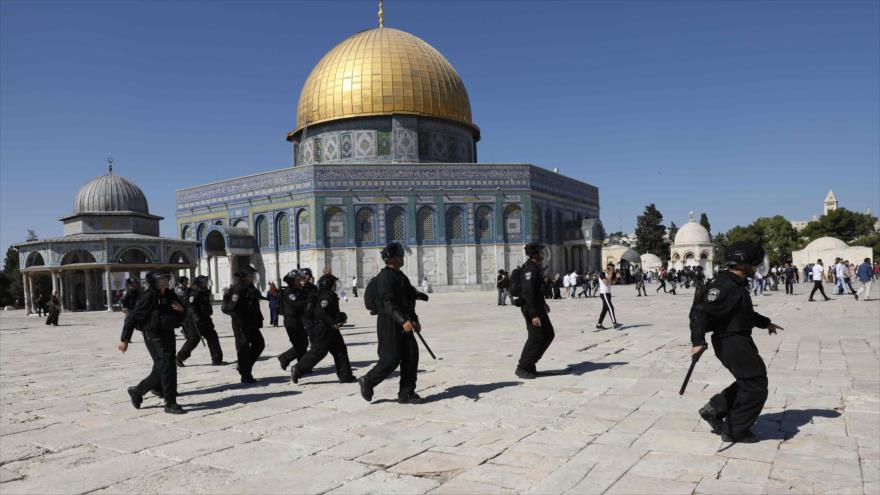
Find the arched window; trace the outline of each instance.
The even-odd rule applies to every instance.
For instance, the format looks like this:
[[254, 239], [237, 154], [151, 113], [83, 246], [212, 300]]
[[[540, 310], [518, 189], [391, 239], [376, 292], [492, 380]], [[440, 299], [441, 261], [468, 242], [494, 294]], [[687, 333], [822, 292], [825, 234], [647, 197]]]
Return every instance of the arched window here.
[[152, 263], [152, 260], [149, 254], [141, 248], [132, 247], [124, 250], [118, 256], [118, 262], [126, 264], [141, 264]]
[[202, 223], [197, 227], [196, 236], [196, 240], [201, 242], [204, 238], [205, 232], [207, 227], [206, 224]]
[[232, 226], [234, 227], [248, 229], [249, 227], [248, 222], [244, 219], [237, 219], [233, 221]]
[[309, 213], [307, 209], [301, 209], [297, 214], [297, 240], [300, 245], [307, 244], [310, 242], [310, 224]]
[[417, 242], [420, 244], [425, 241], [435, 241], [434, 218], [434, 211], [432, 207], [425, 206], [420, 209], [417, 215]]
[[285, 213], [279, 213], [276, 218], [276, 241], [278, 246], [288, 246], [290, 243], [290, 229], [287, 217]]
[[510, 205], [505, 209], [504, 218], [504, 242], [517, 242], [522, 240], [522, 213], [520, 208], [515, 205]]
[[61, 264], [62, 265], [81, 263], [95, 263], [95, 258], [90, 252], [83, 249], [77, 249], [67, 253], [62, 257]]
[[373, 210], [370, 208], [362, 208], [357, 212], [356, 239], [358, 244], [375, 242], [375, 216]]
[[181, 230], [180, 238], [184, 240], [191, 240], [192, 238], [192, 230], [188, 225], [184, 225]]
[[37, 266], [42, 266], [45, 264], [43, 256], [38, 252], [34, 251], [27, 255], [26, 262], [26, 267]]
[[258, 216], [255, 221], [255, 227], [256, 239], [258, 247], [263, 248], [269, 247], [269, 233], [268, 224], [264, 216]]
[[492, 209], [489, 207], [484, 205], [477, 208], [475, 220], [476, 240], [479, 241], [490, 241], [493, 239], [492, 226]]
[[386, 217], [386, 237], [389, 242], [393, 241], [404, 242], [406, 234], [405, 223], [405, 213], [402, 208], [395, 206], [388, 210]]
[[222, 226], [223, 224], [223, 220], [221, 219], [217, 219], [219, 220], [214, 221], [214, 225], [217, 226]]
[[447, 234], [446, 236], [448, 241], [464, 241], [465, 239], [464, 215], [462, 209], [457, 206], [451, 206], [446, 213], [446, 228]]
[[338, 208], [330, 208], [325, 211], [324, 224], [324, 230], [325, 242], [327, 246], [339, 246], [344, 245], [345, 241], [344, 213]]

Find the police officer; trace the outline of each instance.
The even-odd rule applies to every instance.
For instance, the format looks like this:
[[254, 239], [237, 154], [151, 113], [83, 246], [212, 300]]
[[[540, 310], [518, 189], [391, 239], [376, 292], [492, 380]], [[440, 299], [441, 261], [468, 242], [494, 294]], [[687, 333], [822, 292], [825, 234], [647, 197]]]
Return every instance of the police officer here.
[[183, 414], [187, 412], [177, 404], [177, 381], [175, 361], [175, 340], [174, 329], [182, 324], [185, 310], [170, 286], [171, 272], [160, 268], [147, 274], [148, 289], [139, 297], [130, 317], [126, 319], [118, 348], [122, 353], [126, 352], [135, 328], [142, 330], [145, 344], [153, 361], [152, 372], [137, 385], [127, 389], [134, 407], [139, 409], [146, 392], [160, 388], [165, 401], [165, 412], [172, 414]]
[[295, 385], [304, 374], [310, 372], [329, 352], [333, 357], [337, 375], [340, 383], [352, 383], [357, 381], [353, 376], [345, 342], [338, 328], [347, 321], [347, 317], [339, 308], [339, 298], [334, 288], [338, 279], [330, 273], [319, 278], [317, 286], [318, 290], [317, 297], [308, 302], [314, 306], [305, 310], [306, 315], [314, 318], [311, 346], [308, 350], [291, 369], [291, 380]]
[[400, 269], [404, 264], [405, 251], [402, 245], [393, 241], [382, 250], [381, 256], [386, 265], [375, 278], [375, 297], [377, 314], [378, 362], [369, 372], [358, 380], [362, 397], [368, 402], [372, 400], [374, 388], [400, 366], [400, 379], [398, 397], [398, 402], [402, 404], [419, 404], [422, 398], [415, 392], [419, 355], [417, 342], [412, 332], [421, 332], [421, 327], [415, 312], [415, 304], [417, 299], [428, 301], [428, 296], [416, 290], [411, 284], [408, 278]]
[[294, 269], [283, 278], [286, 286], [281, 293], [280, 300], [281, 312], [284, 317], [284, 326], [292, 347], [277, 357], [282, 370], [286, 370], [292, 361], [301, 359], [308, 349], [309, 340], [303, 322], [308, 295], [302, 288], [307, 281], [307, 275], [299, 269]]
[[214, 326], [212, 318], [213, 310], [209, 286], [209, 277], [201, 275], [194, 279], [192, 286], [188, 289], [186, 304], [186, 319], [184, 325], [184, 332], [187, 340], [182, 346], [177, 355], [177, 365], [182, 367], [200, 341], [206, 342], [211, 356], [212, 365], [219, 366], [227, 364], [223, 359], [223, 354], [218, 335]]
[[61, 306], [59, 301], [57, 292], [53, 292], [53, 293], [47, 304], [47, 313], [48, 315], [45, 324], [48, 325], [58, 326], [58, 320], [61, 310]]
[[555, 337], [554, 330], [548, 315], [550, 308], [546, 303], [541, 289], [543, 250], [545, 246], [537, 242], [530, 242], [525, 247], [525, 253], [528, 259], [523, 265], [520, 271], [522, 300], [521, 312], [525, 320], [528, 336], [524, 346], [515, 372], [516, 376], [525, 379], [533, 379], [537, 377], [536, 364], [547, 350]]
[[238, 370], [241, 376], [241, 383], [257, 383], [252, 374], [253, 366], [265, 348], [265, 342], [260, 329], [263, 324], [263, 317], [260, 307], [261, 294], [254, 284], [254, 276], [255, 271], [251, 266], [247, 266], [237, 273], [238, 282], [231, 287], [227, 296], [229, 306], [227, 311], [231, 316], [238, 362]]
[[749, 291], [748, 280], [763, 261], [764, 249], [748, 241], [738, 241], [730, 245], [725, 252], [729, 270], [720, 272], [696, 297], [690, 313], [692, 356], [704, 351], [707, 347], [704, 333], [712, 331], [712, 344], [716, 355], [721, 362], [735, 377], [736, 381], [698, 410], [701, 417], [711, 425], [713, 432], [720, 433], [725, 442], [753, 443], [760, 440], [749, 430], [758, 417], [768, 396], [768, 382], [765, 365], [751, 336], [752, 327], [765, 328], [772, 334], [784, 329], [772, 323], [770, 319], [754, 311]]
[[177, 279], [178, 282], [174, 290], [178, 298], [185, 306], [186, 304], [189, 286], [189, 280], [186, 276], [182, 276]]
[[142, 290], [140, 282], [136, 277], [129, 277], [126, 281], [126, 288], [121, 299], [122, 311], [128, 317], [134, 309], [139, 298], [142, 293]]
[[[314, 307], [314, 301], [317, 297], [318, 290], [315, 284], [315, 280], [311, 269], [306, 267], [300, 270], [303, 272], [304, 278], [301, 284], [300, 294], [299, 298], [303, 300], [303, 307], [308, 308], [311, 301], [311, 307]], [[306, 315], [305, 311], [301, 320], [307, 336], [310, 342], [312, 338], [312, 329], [315, 323], [313, 315]]]

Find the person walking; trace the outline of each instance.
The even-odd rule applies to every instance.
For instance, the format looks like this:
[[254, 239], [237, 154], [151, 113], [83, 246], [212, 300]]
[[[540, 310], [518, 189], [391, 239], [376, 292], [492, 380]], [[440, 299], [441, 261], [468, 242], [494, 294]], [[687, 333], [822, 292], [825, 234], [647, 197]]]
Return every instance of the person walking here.
[[645, 286], [645, 274], [640, 267], [636, 266], [633, 276], [638, 297], [644, 296], [647, 297]]
[[666, 285], [666, 281], [668, 274], [666, 267], [661, 267], [659, 272], [658, 277], [659, 284], [655, 291], [657, 294], [662, 289], [664, 293], [667, 293]]
[[818, 259], [812, 268], [812, 277], [814, 285], [809, 297], [808, 301], [813, 302], [816, 291], [819, 291], [826, 302], [831, 299], [825, 293], [823, 285], [823, 277], [825, 270], [821, 259]]
[[570, 292], [568, 298], [575, 298], [577, 289], [577, 280], [578, 276], [577, 271], [572, 271], [569, 275], [569, 286]]
[[184, 367], [186, 359], [190, 357], [191, 353], [197, 346], [199, 342], [205, 342], [209, 350], [212, 366], [219, 366], [226, 365], [217, 333], [212, 320], [213, 309], [209, 286], [209, 278], [204, 275], [199, 275], [194, 280], [187, 292], [185, 308], [184, 333], [186, 340], [177, 353], [176, 361], [178, 367]]
[[785, 291], [786, 295], [794, 295], [794, 285], [798, 270], [792, 266], [790, 262], [785, 262], [783, 274], [785, 286]]
[[784, 329], [775, 324], [767, 317], [755, 312], [749, 293], [747, 279], [762, 262], [765, 250], [747, 241], [739, 241], [731, 244], [724, 253], [729, 267], [709, 283], [705, 290], [698, 294], [690, 311], [691, 356], [696, 356], [707, 349], [705, 334], [712, 331], [712, 346], [718, 359], [734, 376], [735, 382], [714, 397], [698, 411], [700, 415], [725, 442], [754, 443], [761, 440], [750, 429], [758, 418], [768, 396], [767, 370], [751, 334], [753, 327], [767, 329], [771, 336]]
[[279, 301], [279, 292], [274, 282], [269, 282], [269, 284], [266, 295], [266, 299], [268, 303], [270, 314], [270, 325], [274, 327], [278, 327]]
[[853, 287], [852, 282], [853, 279], [856, 278], [856, 274], [854, 265], [847, 260], [844, 260], [845, 269], [844, 272], [844, 283], [846, 287], [848, 287], [855, 299], [858, 300], [859, 298], [858, 294]]
[[497, 304], [500, 306], [505, 306], [508, 297], [509, 283], [510, 285], [509, 277], [504, 269], [500, 269], [496, 278], [496, 287], [498, 294], [498, 299]]
[[352, 278], [351, 285], [353, 295], [356, 299], [358, 296], [358, 281], [357, 276], [353, 276]]
[[58, 326], [58, 321], [61, 310], [61, 306], [59, 301], [57, 292], [53, 292], [53, 293], [46, 306], [47, 318], [45, 324], [47, 325]]
[[873, 283], [873, 270], [870, 258], [865, 258], [862, 264], [856, 269], [856, 276], [862, 285], [858, 292], [860, 294], [864, 292], [863, 301], [866, 301], [870, 299], [871, 288]]
[[522, 265], [519, 282], [521, 293], [522, 305], [520, 309], [525, 322], [527, 333], [527, 339], [523, 347], [515, 373], [517, 377], [524, 379], [535, 379], [538, 375], [536, 366], [556, 336], [548, 314], [550, 309], [545, 300], [541, 288], [542, 262], [544, 258], [544, 245], [537, 242], [530, 242], [525, 246], [524, 250], [528, 260]]
[[602, 300], [603, 305], [596, 328], [601, 330], [606, 328], [602, 325], [606, 315], [610, 315], [614, 329], [622, 327], [622, 324], [618, 322], [614, 307], [611, 301], [611, 286], [617, 281], [618, 276], [614, 269], [614, 265], [609, 263], [604, 271], [599, 273], [599, 295]]
[[265, 347], [265, 341], [261, 332], [264, 319], [260, 307], [261, 294], [254, 284], [254, 275], [255, 271], [251, 266], [246, 266], [237, 273], [238, 282], [231, 287], [227, 293], [223, 311], [231, 316], [238, 363], [237, 367], [242, 383], [257, 383], [252, 374], [253, 367]]

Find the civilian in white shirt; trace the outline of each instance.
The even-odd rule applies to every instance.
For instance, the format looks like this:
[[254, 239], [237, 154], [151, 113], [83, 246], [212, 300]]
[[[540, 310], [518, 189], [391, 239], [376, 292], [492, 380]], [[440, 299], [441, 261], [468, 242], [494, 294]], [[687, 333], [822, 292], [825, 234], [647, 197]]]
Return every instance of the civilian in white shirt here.
[[599, 329], [605, 329], [603, 323], [606, 313], [610, 315], [614, 328], [619, 328], [623, 325], [617, 321], [615, 310], [611, 300], [611, 286], [617, 279], [617, 274], [614, 269], [614, 264], [609, 263], [605, 271], [599, 273], [599, 286], [598, 290], [603, 306], [596, 328]]
[[569, 275], [570, 293], [569, 298], [576, 298], [577, 284], [577, 273], [578, 272], [574, 271]]
[[570, 290], [571, 283], [570, 282], [570, 277], [567, 273], [563, 275], [563, 286], [565, 290], [565, 295], [566, 299], [571, 297]]
[[811, 292], [808, 301], [814, 301], [813, 296], [818, 290], [827, 302], [830, 299], [825, 293], [823, 285], [823, 279], [824, 267], [820, 258], [812, 268], [812, 277], [814, 284], [814, 286]]
[[352, 279], [351, 286], [354, 297], [358, 297], [358, 292], [357, 294], [358, 286], [358, 280], [356, 276], [353, 276]]

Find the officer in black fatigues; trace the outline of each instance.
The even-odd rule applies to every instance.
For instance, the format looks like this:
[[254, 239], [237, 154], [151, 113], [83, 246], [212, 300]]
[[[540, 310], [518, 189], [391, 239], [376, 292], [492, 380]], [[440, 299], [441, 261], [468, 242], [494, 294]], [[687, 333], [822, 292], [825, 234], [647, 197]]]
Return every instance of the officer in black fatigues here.
[[139, 409], [146, 392], [161, 388], [165, 403], [165, 413], [182, 414], [186, 412], [177, 403], [177, 385], [175, 359], [175, 340], [174, 329], [182, 324], [184, 309], [174, 291], [169, 289], [171, 273], [167, 270], [156, 270], [146, 275], [149, 287], [138, 299], [134, 309], [130, 313], [132, 317], [126, 318], [118, 348], [123, 353], [127, 351], [135, 327], [143, 331], [144, 342], [153, 360], [152, 372], [137, 385], [127, 389], [134, 407]]
[[541, 289], [543, 250], [545, 245], [535, 242], [531, 242], [525, 246], [525, 252], [528, 258], [521, 268], [521, 299], [519, 303], [526, 325], [528, 336], [524, 346], [515, 372], [516, 376], [525, 379], [533, 379], [537, 377], [536, 363], [540, 360], [556, 336], [548, 315], [549, 307], [546, 303]]
[[422, 398], [415, 392], [419, 355], [418, 346], [413, 332], [421, 332], [421, 327], [415, 312], [416, 299], [427, 301], [429, 296], [416, 290], [411, 284], [408, 278], [400, 269], [404, 263], [405, 250], [399, 243], [392, 242], [382, 250], [381, 255], [386, 265], [375, 278], [375, 295], [377, 311], [378, 363], [365, 375], [358, 380], [362, 397], [369, 402], [373, 396], [373, 389], [400, 366], [400, 380], [398, 396], [398, 402], [404, 404], [419, 404]]
[[730, 244], [725, 253], [729, 269], [720, 273], [696, 296], [690, 315], [692, 356], [707, 349], [704, 333], [712, 331], [712, 343], [716, 356], [737, 380], [702, 407], [698, 412], [726, 442], [754, 443], [760, 440], [749, 430], [758, 417], [768, 396], [768, 381], [765, 365], [751, 336], [752, 327], [765, 328], [772, 334], [783, 329], [771, 323], [770, 319], [754, 311], [749, 291], [747, 278], [753, 275], [757, 266], [763, 262], [764, 250], [746, 240]]
[[196, 277], [193, 284], [187, 291], [186, 310], [186, 319], [184, 326], [186, 341], [181, 347], [177, 355], [177, 365], [183, 367], [186, 359], [190, 357], [191, 353], [203, 339], [207, 344], [211, 357], [212, 365], [219, 366], [227, 364], [223, 359], [223, 354], [218, 335], [214, 326], [212, 318], [213, 310], [207, 276], [201, 275]]
[[61, 310], [61, 306], [56, 293], [53, 293], [46, 306], [47, 313], [48, 315], [45, 324], [48, 325], [58, 326], [58, 320]]
[[339, 299], [333, 287], [338, 279], [330, 274], [321, 277], [318, 282], [318, 290], [317, 297], [308, 302], [312, 307], [305, 310], [306, 317], [313, 315], [314, 321], [312, 332], [311, 346], [308, 350], [291, 369], [291, 380], [295, 385], [303, 375], [311, 371], [329, 352], [333, 357], [337, 375], [340, 383], [352, 383], [357, 381], [353, 375], [347, 351], [347, 347], [338, 327], [347, 321], [347, 315], [339, 310]]
[[277, 357], [282, 370], [286, 370], [292, 361], [301, 359], [308, 349], [309, 340], [303, 323], [303, 319], [309, 294], [303, 290], [303, 286], [307, 281], [307, 275], [299, 269], [294, 269], [285, 276], [283, 280], [286, 284], [280, 295], [280, 310], [284, 317], [284, 326], [292, 347]]
[[265, 347], [265, 342], [260, 329], [263, 324], [263, 317], [260, 307], [261, 294], [253, 284], [253, 274], [255, 270], [250, 267], [246, 267], [237, 273], [238, 283], [231, 287], [227, 296], [230, 307], [229, 310], [232, 320], [238, 363], [238, 370], [241, 376], [241, 383], [257, 383], [252, 374], [253, 367]]

